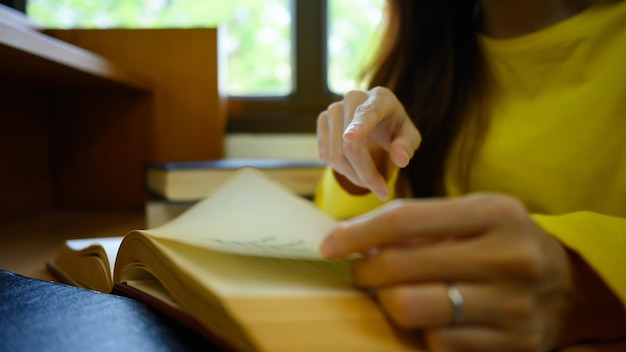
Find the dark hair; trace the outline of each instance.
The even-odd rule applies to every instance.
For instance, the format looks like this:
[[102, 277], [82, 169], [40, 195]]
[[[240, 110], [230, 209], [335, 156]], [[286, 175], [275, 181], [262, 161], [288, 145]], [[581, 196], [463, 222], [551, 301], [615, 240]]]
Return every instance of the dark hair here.
[[[470, 128], [467, 117], [472, 105], [483, 100], [486, 88], [486, 72], [476, 35], [475, 1], [438, 0], [387, 0], [385, 25], [379, 49], [364, 76], [369, 80], [369, 87], [384, 86], [392, 90], [402, 103], [422, 135], [423, 142], [407, 168], [413, 195], [417, 197], [439, 196], [443, 191], [443, 175], [446, 158], [462, 127]], [[461, 169], [468, 173], [469, 161], [475, 153], [480, 136], [476, 136], [476, 140], [464, 147]]]

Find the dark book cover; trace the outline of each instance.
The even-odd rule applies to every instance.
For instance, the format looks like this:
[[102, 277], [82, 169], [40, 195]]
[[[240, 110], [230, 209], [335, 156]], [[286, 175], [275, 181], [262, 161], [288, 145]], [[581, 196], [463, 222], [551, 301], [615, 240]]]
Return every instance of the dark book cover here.
[[203, 336], [140, 301], [118, 295], [106, 294], [63, 284], [43, 281], [0, 270], [0, 351], [115, 351], [119, 350], [146, 351], [221, 351], [220, 347]]

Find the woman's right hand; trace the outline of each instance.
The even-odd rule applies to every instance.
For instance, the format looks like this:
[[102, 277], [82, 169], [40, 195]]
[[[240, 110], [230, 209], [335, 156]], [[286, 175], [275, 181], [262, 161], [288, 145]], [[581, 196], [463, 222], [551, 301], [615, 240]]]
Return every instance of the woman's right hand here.
[[318, 116], [317, 125], [318, 146], [320, 158], [346, 179], [340, 181], [345, 188], [356, 193], [361, 190], [374, 192], [381, 199], [387, 199], [389, 192], [385, 177], [387, 164], [389, 160], [397, 167], [406, 167], [421, 143], [421, 136], [399, 100], [388, 88], [376, 87], [367, 91], [354, 90], [345, 94], [343, 100], [332, 104]]

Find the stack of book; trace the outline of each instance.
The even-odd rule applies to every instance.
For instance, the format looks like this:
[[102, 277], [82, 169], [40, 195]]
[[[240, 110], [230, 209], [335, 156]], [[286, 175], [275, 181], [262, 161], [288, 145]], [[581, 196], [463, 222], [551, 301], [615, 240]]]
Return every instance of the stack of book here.
[[258, 159], [222, 159], [206, 161], [162, 162], [155, 162], [147, 164], [145, 170], [145, 188], [149, 196], [145, 209], [146, 213], [147, 228], [156, 227], [176, 217], [200, 200], [209, 196], [239, 169], [250, 167], [261, 171], [265, 176], [278, 183], [290, 191], [305, 198], [312, 199], [319, 181], [326, 167], [323, 162], [316, 160]]

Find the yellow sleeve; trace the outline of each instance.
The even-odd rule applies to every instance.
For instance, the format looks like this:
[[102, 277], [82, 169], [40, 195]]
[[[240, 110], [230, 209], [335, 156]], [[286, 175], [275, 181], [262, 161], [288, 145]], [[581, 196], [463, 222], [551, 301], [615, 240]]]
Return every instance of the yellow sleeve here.
[[576, 212], [563, 215], [532, 215], [533, 219], [545, 230], [557, 238], [565, 245], [579, 254], [596, 272], [618, 296], [626, 306], [626, 219], [590, 212]]
[[[325, 171], [319, 184], [314, 199], [315, 203], [321, 210], [337, 219], [347, 219], [365, 213], [378, 207], [386, 202], [381, 200], [372, 192], [362, 195], [353, 195], [347, 192], [338, 182], [332, 170], [329, 166]], [[388, 185], [390, 192], [388, 199], [394, 199], [396, 195], [395, 186], [399, 171], [397, 169], [392, 171], [388, 181]]]

